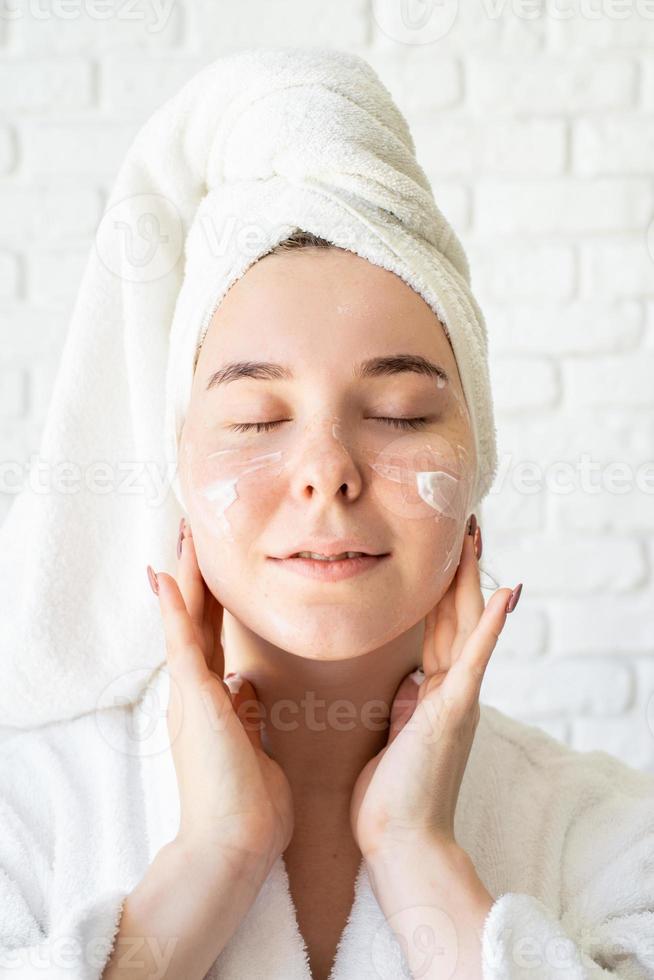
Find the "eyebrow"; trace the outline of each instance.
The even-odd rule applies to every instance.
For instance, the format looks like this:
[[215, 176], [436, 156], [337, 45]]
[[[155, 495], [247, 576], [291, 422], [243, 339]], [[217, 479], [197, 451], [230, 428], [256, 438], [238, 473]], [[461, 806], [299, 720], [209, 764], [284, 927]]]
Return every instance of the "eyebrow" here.
[[[405, 353], [376, 357], [362, 361], [354, 366], [353, 377], [358, 380], [392, 376], [407, 372], [426, 376], [436, 381], [449, 382], [448, 374], [441, 366], [420, 355]], [[245, 378], [260, 380], [293, 380], [296, 376], [288, 366], [268, 361], [237, 361], [228, 363], [210, 376], [206, 389], [207, 390]]]

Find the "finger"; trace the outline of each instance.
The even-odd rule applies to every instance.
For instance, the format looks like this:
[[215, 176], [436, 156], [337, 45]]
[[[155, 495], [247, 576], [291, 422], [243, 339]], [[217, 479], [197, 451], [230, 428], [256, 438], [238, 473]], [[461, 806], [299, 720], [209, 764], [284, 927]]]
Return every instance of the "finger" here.
[[[457, 569], [445, 593], [432, 609], [425, 632], [425, 644], [423, 648], [423, 671], [430, 674], [448, 669], [451, 664], [457, 629], [457, 616], [455, 602], [456, 593], [460, 578], [461, 568], [461, 557]], [[465, 541], [465, 535], [461, 551], [463, 556]]]
[[182, 533], [178, 555], [177, 580], [190, 617], [200, 635], [202, 635], [205, 590], [204, 581], [198, 566], [190, 525], [182, 518], [183, 524], [179, 522]]
[[459, 693], [466, 700], [477, 699], [488, 663], [494, 650], [507, 618], [506, 606], [512, 590], [508, 588], [503, 588], [496, 591], [489, 601], [477, 625], [465, 644], [462, 653], [448, 674], [448, 681], [452, 687], [451, 693]]
[[468, 639], [477, 626], [484, 611], [485, 606], [480, 584], [479, 566], [474, 547], [474, 536], [465, 534], [462, 556], [457, 578], [457, 585], [454, 602], [456, 611], [457, 625], [456, 637], [454, 641], [453, 660], [457, 659]]
[[262, 738], [262, 726], [263, 722], [262, 707], [253, 684], [250, 680], [239, 674], [232, 673], [225, 676], [225, 683], [230, 690], [233, 707], [247, 734], [253, 748], [263, 751]]
[[208, 667], [222, 678], [224, 673], [224, 653], [220, 639], [223, 609], [221, 605], [210, 592], [199, 567], [191, 525], [186, 520], [181, 545], [181, 555], [179, 559], [180, 570], [183, 577], [182, 591], [192, 620], [198, 632], [203, 648], [206, 652]]
[[159, 604], [163, 622], [169, 670], [181, 681], [204, 682], [209, 679], [210, 673], [203, 648], [199, 641], [195, 626], [190, 617], [181, 592], [174, 577], [162, 571], [157, 574]]

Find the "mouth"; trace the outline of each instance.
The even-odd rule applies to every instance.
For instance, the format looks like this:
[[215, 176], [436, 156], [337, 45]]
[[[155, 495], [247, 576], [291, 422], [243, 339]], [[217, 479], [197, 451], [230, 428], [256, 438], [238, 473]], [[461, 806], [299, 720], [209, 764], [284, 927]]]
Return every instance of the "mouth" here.
[[337, 561], [345, 559], [352, 559], [360, 557], [377, 557], [377, 556], [366, 552], [358, 551], [345, 551], [335, 555], [306, 551], [303, 551], [287, 556], [287, 558], [301, 558], [322, 561]]
[[390, 553], [376, 554], [369, 554], [361, 552], [346, 552], [333, 556], [324, 556], [311, 552], [299, 552], [284, 558], [271, 559], [281, 568], [307, 577], [325, 581], [339, 581], [377, 568], [390, 558]]

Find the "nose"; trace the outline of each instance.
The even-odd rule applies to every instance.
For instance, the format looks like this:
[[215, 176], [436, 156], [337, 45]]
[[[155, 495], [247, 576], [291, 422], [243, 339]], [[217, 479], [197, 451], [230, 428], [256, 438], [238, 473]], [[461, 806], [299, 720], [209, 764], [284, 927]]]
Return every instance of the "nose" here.
[[338, 416], [313, 420], [306, 425], [301, 437], [301, 446], [291, 468], [291, 485], [293, 495], [300, 499], [320, 498], [329, 502], [335, 495], [351, 500], [356, 499], [361, 492], [363, 482], [360, 466], [345, 439], [345, 434]]

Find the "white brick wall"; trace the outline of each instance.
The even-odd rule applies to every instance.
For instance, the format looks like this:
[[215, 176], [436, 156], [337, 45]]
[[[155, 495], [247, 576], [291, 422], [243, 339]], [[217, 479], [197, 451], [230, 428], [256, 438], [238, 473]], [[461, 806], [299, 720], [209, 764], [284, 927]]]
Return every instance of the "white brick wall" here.
[[[35, 4], [13, 0], [11, 14], [0, 18], [0, 445], [1, 458], [25, 460], [37, 447], [76, 290], [105, 197], [132, 135], [149, 114], [204, 64], [231, 48], [260, 43], [330, 44], [359, 52], [370, 60], [408, 117], [421, 161], [434, 186], [436, 199], [467, 247], [475, 290], [488, 322], [500, 444], [500, 474], [479, 516], [484, 535], [483, 578], [489, 589], [524, 581], [521, 603], [504, 630], [485, 679], [481, 699], [542, 726], [579, 749], [602, 748], [654, 773], [654, 0], [549, 3], [476, 0], [413, 7], [376, 0], [316, 5], [294, 0], [243, 0], [234, 6], [202, 0], [156, 0]], [[12, 498], [0, 498], [0, 519]]]

